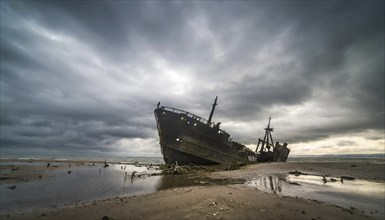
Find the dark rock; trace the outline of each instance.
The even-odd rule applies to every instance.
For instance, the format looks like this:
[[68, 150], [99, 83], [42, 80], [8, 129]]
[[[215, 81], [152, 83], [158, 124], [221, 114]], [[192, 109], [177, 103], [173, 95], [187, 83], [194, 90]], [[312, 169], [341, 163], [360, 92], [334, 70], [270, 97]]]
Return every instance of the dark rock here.
[[16, 189], [16, 185], [14, 185], [12, 186], [6, 188], [13, 190]]
[[324, 175], [322, 176], [323, 178], [323, 182], [326, 183], [327, 181], [326, 177]]
[[355, 178], [354, 177], [346, 176], [341, 176], [341, 179], [348, 180], [355, 180]]
[[299, 183], [295, 182], [288, 182], [289, 184], [301, 186]]
[[302, 171], [296, 171], [298, 170], [294, 171], [290, 171], [289, 174], [292, 174], [296, 176], [303, 175], [309, 175], [309, 174], [301, 172]]

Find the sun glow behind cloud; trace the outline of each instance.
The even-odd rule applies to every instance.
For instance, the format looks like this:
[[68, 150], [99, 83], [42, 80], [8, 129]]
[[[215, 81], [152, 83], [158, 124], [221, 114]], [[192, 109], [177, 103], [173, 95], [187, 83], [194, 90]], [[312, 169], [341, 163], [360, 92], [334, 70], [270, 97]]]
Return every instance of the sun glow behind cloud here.
[[172, 95], [182, 95], [186, 94], [189, 90], [191, 84], [191, 80], [189, 72], [187, 68], [178, 68], [174, 67], [167, 63], [167, 61], [163, 59], [157, 59], [154, 64], [157, 71], [159, 72], [155, 73], [160, 75], [158, 83], [165, 85], [164, 89]]

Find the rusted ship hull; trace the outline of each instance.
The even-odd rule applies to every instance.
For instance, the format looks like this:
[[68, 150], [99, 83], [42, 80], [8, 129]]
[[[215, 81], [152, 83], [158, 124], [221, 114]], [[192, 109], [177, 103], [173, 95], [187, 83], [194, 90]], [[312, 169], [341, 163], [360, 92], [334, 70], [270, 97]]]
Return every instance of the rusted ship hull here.
[[241, 144], [230, 140], [230, 135], [219, 128], [219, 124], [216, 125], [205, 119], [182, 110], [162, 106], [158, 107], [154, 110], [160, 141], [161, 150], [165, 161], [168, 164], [177, 162], [179, 164], [229, 164], [239, 162], [256, 161], [256, 153], [247, 148]]

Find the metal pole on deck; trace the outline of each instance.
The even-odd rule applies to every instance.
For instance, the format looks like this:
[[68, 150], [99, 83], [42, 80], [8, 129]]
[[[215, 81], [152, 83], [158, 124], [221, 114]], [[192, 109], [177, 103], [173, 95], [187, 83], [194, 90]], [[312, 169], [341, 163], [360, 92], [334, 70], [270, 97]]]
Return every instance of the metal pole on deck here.
[[212, 106], [213, 106], [208, 120], [208, 124], [210, 125], [211, 121], [215, 108], [215, 107], [217, 104], [217, 100], [218, 96], [216, 96], [215, 100]]

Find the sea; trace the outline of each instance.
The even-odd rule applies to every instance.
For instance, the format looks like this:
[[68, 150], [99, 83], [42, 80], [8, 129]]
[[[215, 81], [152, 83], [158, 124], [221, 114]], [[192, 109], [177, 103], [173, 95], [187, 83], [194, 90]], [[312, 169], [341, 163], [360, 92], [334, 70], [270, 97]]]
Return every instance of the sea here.
[[289, 156], [287, 163], [288, 162], [292, 162], [296, 163], [305, 162], [311, 162], [332, 163], [337, 163], [341, 162], [346, 163], [363, 163], [384, 164], [385, 162], [385, 154], [345, 154], [343, 155], [295, 155]]
[[[64, 162], [69, 161], [100, 162], [106, 161], [112, 163], [130, 163], [153, 164], [164, 164], [164, 161], [162, 157], [127, 156], [99, 156], [101, 155], [93, 156], [71, 155], [64, 156], [50, 155], [30, 155], [0, 155], [0, 165], [4, 165], [5, 161], [60, 161]], [[385, 164], [385, 154], [355, 154], [333, 155], [290, 155], [287, 162], [299, 163], [304, 162], [336, 163], [342, 162], [345, 163], [364, 163]]]

